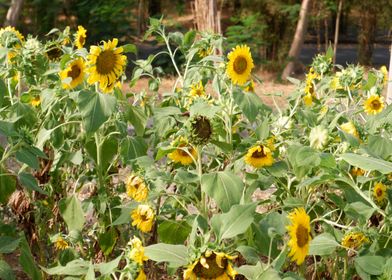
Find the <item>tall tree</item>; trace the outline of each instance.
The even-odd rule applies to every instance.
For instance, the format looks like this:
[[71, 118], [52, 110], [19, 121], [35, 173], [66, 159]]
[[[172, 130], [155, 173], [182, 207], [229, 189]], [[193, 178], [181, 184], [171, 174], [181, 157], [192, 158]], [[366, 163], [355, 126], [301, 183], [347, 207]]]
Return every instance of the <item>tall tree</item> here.
[[289, 52], [288, 56], [290, 60], [286, 66], [282, 74], [282, 78], [285, 79], [290, 75], [291, 75], [294, 69], [295, 63], [298, 59], [303, 43], [307, 28], [307, 16], [309, 13], [311, 0], [302, 0], [300, 12], [295, 34]]
[[335, 31], [334, 42], [333, 53], [334, 51], [333, 58], [333, 64], [335, 64], [336, 60], [336, 56], [338, 41], [339, 32], [340, 20], [342, 9], [343, 4], [343, 0], [339, 0], [338, 9], [336, 18]]
[[24, 0], [12, 0], [11, 4], [8, 10], [5, 21], [4, 26], [16, 26], [18, 22], [23, 6], [23, 4]]
[[217, 0], [194, 0], [193, 5], [193, 11], [194, 19], [197, 30], [202, 31], [209, 31], [217, 33], [221, 33], [220, 18], [220, 13], [217, 6]]

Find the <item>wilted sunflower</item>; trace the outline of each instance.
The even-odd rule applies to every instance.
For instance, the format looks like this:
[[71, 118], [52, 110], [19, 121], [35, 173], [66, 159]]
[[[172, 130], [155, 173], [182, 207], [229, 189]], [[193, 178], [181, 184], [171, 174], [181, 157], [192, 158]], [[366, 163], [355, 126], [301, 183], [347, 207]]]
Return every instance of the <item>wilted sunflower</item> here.
[[387, 188], [383, 183], [379, 182], [377, 183], [376, 183], [373, 189], [373, 193], [374, 199], [375, 199], [377, 203], [382, 204], [386, 198], [387, 196]]
[[191, 87], [190, 95], [194, 97], [200, 97], [206, 95], [204, 87], [201, 80], [199, 83], [192, 84]]
[[213, 127], [211, 122], [209, 118], [199, 115], [201, 116], [195, 116], [191, 121], [191, 133], [190, 140], [193, 144], [198, 145], [207, 144], [212, 137], [213, 131]]
[[136, 209], [132, 211], [131, 216], [133, 220], [132, 225], [132, 226], [136, 226], [139, 230], [146, 233], [151, 231], [154, 221], [155, 215], [153, 209], [149, 206], [144, 204], [140, 204]]
[[350, 121], [345, 123], [344, 123], [340, 125], [340, 127], [345, 133], [349, 134], [358, 139], [359, 139], [359, 135], [356, 128], [352, 122]]
[[54, 245], [57, 250], [64, 250], [68, 248], [69, 248], [69, 244], [60, 236], [58, 237], [57, 238], [55, 242], [55, 245]]
[[148, 260], [148, 257], [144, 255], [145, 250], [140, 239], [136, 236], [127, 244], [131, 246], [130, 256], [129, 256], [132, 260], [141, 265], [143, 265], [143, 262]]
[[181, 137], [172, 143], [173, 146], [178, 148], [172, 152], [168, 154], [169, 158], [176, 163], [180, 163], [183, 165], [189, 165], [193, 163], [193, 159], [196, 160], [197, 158], [197, 153], [195, 149], [190, 145], [186, 139]]
[[30, 104], [34, 107], [38, 107], [41, 103], [40, 96], [35, 96], [35, 97], [31, 99]]
[[126, 65], [126, 56], [121, 54], [123, 53], [123, 47], [117, 47], [118, 39], [115, 38], [111, 41], [105, 42], [103, 46], [90, 46], [90, 53], [88, 56], [89, 63], [89, 67], [88, 71], [90, 74], [88, 81], [91, 85], [99, 81], [100, 88], [105, 88], [115, 83], [118, 79], [123, 73]]
[[14, 27], [8, 26], [0, 29], [0, 46], [10, 48], [14, 47], [18, 48], [19, 47], [23, 44], [24, 40], [24, 36], [17, 30]]
[[354, 249], [359, 248], [362, 244], [370, 242], [369, 241], [369, 239], [361, 232], [348, 232], [350, 233], [346, 233], [342, 239], [341, 243], [342, 245], [343, 246], [350, 249]]
[[204, 280], [212, 279], [221, 280], [227, 280], [234, 279], [237, 273], [231, 265], [230, 260], [232, 260], [236, 257], [233, 257], [221, 252], [207, 251], [198, 259], [194, 263], [190, 264], [184, 272], [183, 279], [186, 280], [195, 280], [199, 279]]
[[50, 61], [54, 62], [59, 61], [63, 54], [63, 50], [58, 46], [57, 47], [56, 43], [54, 43], [47, 45], [47, 47], [45, 53]]
[[383, 110], [384, 106], [384, 98], [379, 96], [380, 95], [372, 94], [364, 103], [364, 111], [369, 115], [375, 115], [379, 113]]
[[288, 245], [290, 247], [290, 251], [289, 255], [292, 259], [294, 261], [299, 265], [303, 263], [309, 251], [309, 245], [311, 240], [310, 229], [310, 218], [306, 213], [304, 208], [297, 208], [288, 214], [288, 218], [290, 219], [291, 225], [287, 226], [287, 228], [290, 238]]
[[85, 66], [84, 62], [82, 58], [77, 58], [69, 63], [67, 67], [62, 71], [60, 72], [60, 76], [62, 80], [68, 79], [70, 78], [71, 80], [62, 83], [63, 88], [68, 89], [72, 89], [76, 87], [81, 84], [84, 80], [85, 72]]
[[249, 149], [244, 159], [246, 163], [256, 168], [259, 168], [265, 166], [270, 166], [272, 165], [274, 161], [271, 150], [267, 147], [261, 144], [258, 145], [253, 147]]
[[131, 175], [127, 180], [126, 185], [127, 195], [131, 198], [138, 202], [140, 202], [145, 201], [148, 195], [148, 188], [145, 183], [143, 179], [135, 175]]
[[229, 60], [227, 65], [226, 72], [234, 84], [244, 85], [249, 79], [251, 74], [251, 70], [255, 67], [253, 61], [249, 47], [245, 45], [237, 45], [228, 55]]
[[75, 44], [78, 49], [84, 48], [83, 47], [86, 41], [86, 33], [87, 31], [83, 26], [79, 25], [78, 28], [77, 33], [75, 35]]

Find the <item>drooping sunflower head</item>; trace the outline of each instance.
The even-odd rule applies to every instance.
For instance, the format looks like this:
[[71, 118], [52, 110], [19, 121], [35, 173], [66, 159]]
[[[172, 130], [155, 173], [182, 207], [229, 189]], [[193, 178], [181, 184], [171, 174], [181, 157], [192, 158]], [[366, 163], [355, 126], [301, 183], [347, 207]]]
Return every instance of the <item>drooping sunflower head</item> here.
[[203, 46], [204, 47], [200, 47], [197, 53], [200, 58], [204, 58], [212, 54], [213, 50], [213, 49], [210, 45], [209, 47]]
[[210, 119], [209, 118], [205, 116], [200, 115], [192, 118], [190, 122], [190, 140], [193, 144], [198, 145], [207, 144], [212, 137], [213, 133], [213, 126]]
[[254, 146], [249, 149], [244, 159], [246, 163], [256, 168], [260, 168], [264, 166], [270, 166], [272, 165], [274, 161], [271, 150], [266, 146], [260, 144], [255, 146]]
[[126, 187], [127, 195], [131, 198], [138, 202], [142, 202], [145, 201], [148, 195], [148, 188], [143, 179], [138, 176], [134, 175], [130, 175], [132, 176], [129, 176], [126, 183]]
[[340, 127], [345, 133], [349, 134], [358, 139], [359, 139], [359, 135], [357, 130], [354, 124], [350, 121], [345, 123], [344, 123], [340, 125]]
[[83, 48], [84, 45], [86, 41], [86, 34], [87, 30], [82, 26], [80, 25], [79, 24], [78, 29], [75, 35], [75, 46], [79, 49]]
[[55, 241], [55, 244], [54, 245], [57, 250], [61, 251], [66, 249], [69, 248], [69, 244], [68, 243], [63, 237], [60, 236], [59, 235]]
[[85, 74], [85, 64], [82, 58], [77, 58], [69, 63], [65, 69], [60, 72], [60, 76], [62, 81], [63, 81], [62, 85], [64, 89], [72, 89], [83, 83]]
[[123, 52], [123, 47], [117, 47], [118, 39], [114, 39], [111, 41], [103, 42], [103, 46], [91, 46], [90, 51], [88, 58], [89, 62], [89, 66], [88, 71], [90, 74], [88, 81], [91, 84], [98, 82], [101, 88], [105, 88], [115, 83], [123, 73], [126, 65], [126, 56], [122, 54]]
[[372, 94], [364, 103], [364, 111], [369, 115], [375, 115], [379, 113], [383, 110], [384, 106], [384, 98], [379, 96], [380, 95]]
[[379, 182], [375, 184], [373, 190], [373, 196], [375, 200], [378, 204], [383, 204], [385, 201], [387, 197], [387, 188], [383, 183]]
[[348, 249], [357, 249], [362, 245], [369, 242], [369, 239], [361, 232], [357, 231], [353, 231], [353, 232], [346, 233], [343, 237], [341, 242], [342, 246], [346, 247]]
[[136, 226], [139, 230], [146, 233], [151, 231], [154, 221], [155, 216], [154, 211], [149, 205], [144, 204], [140, 204], [137, 208], [132, 211], [131, 215], [132, 221], [133, 219], [132, 226]]
[[230, 261], [236, 258], [221, 252], [209, 251], [208, 249], [201, 257], [191, 264], [188, 267], [184, 272], [183, 278], [184, 280], [205, 279], [205, 280], [210, 279], [229, 280], [234, 279], [237, 273], [232, 266]]
[[254, 67], [253, 61], [249, 47], [245, 45], [237, 45], [228, 55], [228, 62], [226, 70], [227, 75], [228, 75], [234, 84], [242, 85], [246, 83], [250, 78], [251, 72]]
[[40, 95], [39, 97], [38, 95], [34, 97], [30, 100], [30, 104], [34, 107], [38, 107], [41, 103]]
[[148, 260], [148, 257], [144, 255], [145, 250], [141, 241], [138, 237], [134, 236], [133, 239], [128, 242], [128, 244], [131, 248], [131, 250], [129, 256], [132, 260], [141, 265], [143, 265], [143, 262]]
[[0, 46], [8, 48], [12, 48], [14, 47], [19, 48], [24, 42], [24, 36], [17, 30], [13, 27], [9, 26], [0, 29]]
[[61, 47], [59, 46], [54, 42], [50, 44], [48, 44], [46, 45], [45, 52], [46, 55], [50, 61], [55, 62], [59, 61], [63, 54], [64, 53]]
[[328, 130], [325, 128], [321, 126], [315, 126], [317, 127], [312, 128], [309, 135], [310, 146], [316, 149], [321, 149], [327, 144], [328, 140]]
[[306, 213], [304, 208], [297, 208], [290, 212], [288, 216], [290, 224], [287, 228], [290, 239], [288, 243], [290, 250], [289, 256], [299, 265], [303, 263], [309, 251], [309, 245], [311, 240], [310, 229], [310, 218]]
[[196, 159], [197, 161], [197, 153], [194, 147], [188, 143], [187, 139], [181, 137], [177, 139], [172, 143], [173, 148], [174, 146], [177, 149], [167, 155], [173, 162], [182, 164], [183, 165], [188, 165], [192, 164]]
[[192, 84], [191, 87], [190, 95], [194, 97], [200, 97], [205, 95], [206, 93], [204, 87], [201, 80], [199, 83]]

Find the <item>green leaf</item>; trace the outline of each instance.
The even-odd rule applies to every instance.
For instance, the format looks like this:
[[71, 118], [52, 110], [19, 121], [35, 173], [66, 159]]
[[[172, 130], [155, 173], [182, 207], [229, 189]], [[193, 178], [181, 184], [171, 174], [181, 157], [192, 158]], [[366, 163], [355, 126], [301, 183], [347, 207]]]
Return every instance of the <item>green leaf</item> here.
[[253, 266], [247, 265], [243, 265], [240, 267], [236, 269], [239, 274], [243, 275], [247, 278], [245, 279], [254, 280], [279, 280], [281, 279], [278, 272], [264, 264], [263, 264], [259, 262], [257, 264]]
[[240, 108], [244, 114], [251, 122], [255, 121], [258, 114], [260, 113], [265, 116], [265, 113], [270, 113], [271, 109], [263, 103], [261, 99], [256, 94], [252, 93], [243, 93], [239, 91], [234, 91], [233, 96], [235, 102]]
[[237, 251], [242, 255], [249, 264], [256, 264], [260, 259], [259, 255], [256, 249], [252, 247], [243, 245], [241, 246], [240, 246], [235, 250]]
[[184, 34], [183, 43], [182, 41], [183, 46], [188, 47], [194, 42], [196, 35], [197, 34], [195, 30], [192, 30], [188, 31], [188, 32]]
[[124, 48], [123, 49], [123, 53], [132, 53], [137, 54], [137, 49], [136, 45], [132, 44], [127, 44], [120, 47]]
[[229, 211], [232, 206], [239, 203], [241, 198], [244, 186], [242, 180], [237, 176], [229, 171], [222, 171], [208, 174], [204, 174], [201, 179], [201, 190], [214, 199], [219, 207], [225, 212]]
[[189, 110], [190, 114], [191, 117], [201, 115], [206, 117], [212, 119], [216, 113], [220, 110], [220, 108], [216, 106], [214, 106], [205, 102], [200, 101], [193, 104], [191, 106]]
[[22, 236], [20, 240], [20, 252], [19, 263], [20, 263], [22, 267], [24, 272], [33, 280], [40, 280], [42, 279], [42, 275], [35, 263], [35, 261], [31, 253], [30, 248], [26, 240], [25, 236]]
[[0, 98], [0, 107], [1, 107], [4, 101], [4, 96], [9, 93], [8, 92], [7, 88], [3, 80], [4, 79], [0, 79], [0, 93], [1, 91]]
[[372, 275], [381, 275], [383, 271], [383, 268], [386, 262], [384, 257], [378, 256], [362, 256], [355, 258], [354, 263], [354, 264], [357, 270], [358, 267], [366, 273]]
[[70, 262], [65, 266], [58, 266], [51, 268], [42, 268], [47, 274], [52, 275], [62, 275], [79, 276], [86, 275], [89, 269], [90, 265], [90, 263], [84, 260], [77, 259]]
[[161, 243], [156, 244], [145, 247], [145, 255], [150, 259], [157, 262], [168, 262], [172, 266], [177, 266], [177, 267], [186, 265], [188, 263], [187, 256], [188, 256], [187, 252], [187, 248], [183, 245], [176, 245]]
[[138, 137], [128, 137], [123, 140], [121, 144], [121, 147], [120, 152], [123, 160], [126, 164], [139, 157], [144, 156], [147, 154], [147, 148], [148, 148], [146, 143], [142, 137], [136, 136]]
[[368, 141], [368, 145], [366, 148], [368, 152], [378, 157], [380, 157], [384, 159], [388, 159], [392, 154], [392, 141], [386, 138], [380, 136], [374, 135], [370, 135]]
[[373, 214], [375, 210], [374, 208], [367, 205], [362, 202], [356, 201], [358, 202], [351, 203], [347, 205], [346, 205], [345, 209], [344, 209], [346, 213], [352, 217], [357, 220], [358, 219], [362, 220], [364, 222], [368, 220]]
[[177, 221], [167, 220], [158, 225], [158, 234], [159, 238], [163, 243], [172, 244], [183, 244], [184, 242], [187, 238], [191, 231], [191, 228], [189, 224], [185, 221]]
[[15, 155], [17, 160], [28, 165], [30, 167], [37, 170], [39, 169], [39, 162], [37, 156], [30, 151], [29, 149], [25, 148], [21, 148], [21, 149], [17, 151]]
[[40, 188], [38, 185], [36, 178], [31, 174], [23, 172], [19, 174], [18, 175], [18, 179], [20, 183], [30, 191], [36, 191], [42, 194], [48, 195], [48, 193]]
[[12, 252], [15, 251], [19, 244], [20, 240], [19, 238], [15, 238], [8, 236], [0, 236], [0, 254], [7, 254]]
[[130, 216], [131, 210], [135, 207], [121, 207], [121, 213], [119, 217], [110, 225], [113, 226], [124, 224], [128, 224], [131, 220], [131, 214]]
[[112, 252], [114, 247], [116, 243], [118, 238], [116, 230], [114, 228], [110, 228], [110, 229], [106, 231], [98, 236], [98, 242], [101, 249], [105, 256], [107, 256]]
[[[0, 279], [9, 280], [14, 280], [15, 278], [14, 272], [13, 271], [11, 267], [5, 261], [1, 260], [0, 261]], [[1, 102], [0, 105], [1, 107]]]
[[139, 136], [143, 136], [147, 121], [147, 117], [144, 112], [144, 111], [141, 107], [129, 106], [127, 110], [127, 119], [135, 128], [136, 134]]
[[100, 273], [102, 275], [106, 275], [110, 274], [115, 271], [123, 255], [122, 254], [115, 259], [107, 263], [104, 263], [96, 264], [95, 267]]
[[356, 154], [350, 153], [346, 153], [342, 155], [341, 154], [341, 158], [353, 166], [358, 167], [367, 171], [373, 171], [375, 170], [380, 172], [384, 174], [388, 174], [392, 172], [392, 163], [383, 160]]
[[253, 204], [237, 205], [232, 206], [229, 212], [222, 214], [215, 214], [211, 220], [212, 227], [216, 235], [218, 240], [232, 238], [236, 236], [245, 232], [252, 223], [254, 219], [256, 204], [252, 203]]
[[15, 191], [16, 187], [16, 180], [14, 176], [6, 175], [2, 169], [0, 167], [0, 204], [7, 203], [9, 196]]
[[310, 147], [297, 145], [293, 145], [288, 148], [288, 159], [292, 166], [296, 175], [300, 178], [304, 177], [307, 173], [311, 171], [311, 169], [319, 165], [321, 162], [320, 156], [318, 152]]
[[70, 231], [74, 230], [78, 231], [82, 231], [85, 220], [84, 213], [81, 206], [81, 202], [77, 199], [75, 195], [73, 195], [69, 197], [60, 201], [59, 206], [60, 212]]
[[116, 101], [115, 97], [106, 94], [102, 94], [94, 92], [85, 91], [81, 91], [78, 96], [78, 107], [81, 113], [84, 126], [87, 133], [93, 133], [100, 128], [101, 125], [106, 122], [115, 110], [116, 108]]
[[319, 256], [329, 255], [333, 253], [339, 244], [331, 234], [327, 233], [324, 233], [317, 236], [312, 240], [310, 244], [309, 255], [321, 255]]

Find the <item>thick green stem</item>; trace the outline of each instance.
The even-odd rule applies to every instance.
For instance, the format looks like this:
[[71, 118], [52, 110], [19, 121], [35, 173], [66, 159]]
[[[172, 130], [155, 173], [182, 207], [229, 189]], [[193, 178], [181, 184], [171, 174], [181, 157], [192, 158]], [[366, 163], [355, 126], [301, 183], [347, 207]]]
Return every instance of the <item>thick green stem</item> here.
[[96, 149], [96, 169], [98, 177], [98, 188], [100, 189], [104, 187], [104, 180], [102, 172], [102, 152], [101, 147], [102, 149], [101, 143], [99, 140], [99, 136], [98, 132], [95, 132], [94, 137], [95, 137]]

